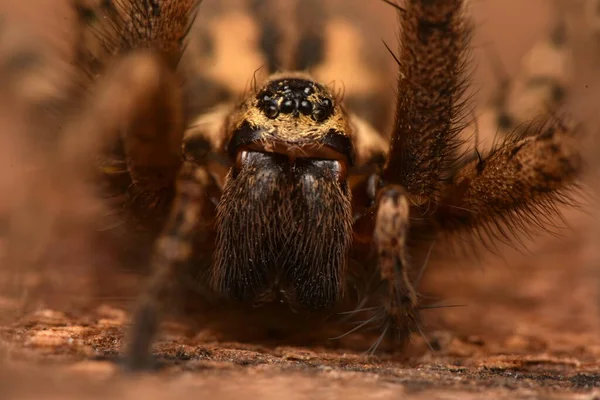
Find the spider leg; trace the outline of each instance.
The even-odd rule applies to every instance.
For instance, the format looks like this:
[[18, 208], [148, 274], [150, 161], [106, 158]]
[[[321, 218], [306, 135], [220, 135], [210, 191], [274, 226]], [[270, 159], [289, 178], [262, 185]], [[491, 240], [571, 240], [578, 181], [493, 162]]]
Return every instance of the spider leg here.
[[[108, 145], [121, 142], [125, 151], [126, 164], [125, 171], [130, 177], [125, 188], [132, 195], [129, 209], [143, 212], [152, 211], [165, 203], [165, 199], [172, 195], [174, 181], [181, 162], [181, 143], [183, 135], [183, 124], [180, 86], [176, 77], [153, 52], [138, 50], [122, 57], [109, 68], [95, 89], [84, 109], [63, 131], [61, 142], [61, 156], [82, 167], [89, 166], [89, 156], [102, 149], [106, 155]], [[107, 179], [120, 171], [115, 171], [110, 163], [111, 157], [102, 157], [101, 171]]]
[[510, 137], [486, 156], [472, 161], [461, 168], [452, 179], [439, 206], [433, 216], [435, 222], [441, 230], [447, 233], [456, 233], [465, 232], [474, 233], [483, 239], [498, 236], [502, 239], [511, 239], [517, 232], [526, 233], [533, 227], [545, 228], [551, 225], [552, 214], [557, 214], [556, 204], [570, 199], [568, 190], [575, 187], [575, 180], [581, 171], [582, 162], [577, 135], [565, 126], [555, 123], [545, 127], [536, 134], [529, 134], [523, 137]]
[[[199, 140], [195, 141], [193, 162], [183, 162], [174, 189], [177, 194], [165, 227], [157, 240], [151, 260], [151, 276], [141, 296], [133, 316], [133, 324], [129, 335], [126, 359], [127, 367], [135, 370], [149, 366], [149, 349], [155, 334], [164, 295], [168, 292], [191, 253], [193, 233], [197, 232], [205, 196], [205, 189], [212, 180], [203, 162]], [[77, 160], [78, 165], [86, 165], [90, 154], [106, 140], [107, 133], [135, 132], [133, 123], [143, 118], [151, 106], [157, 106], [157, 112], [167, 116], [169, 110], [176, 112], [181, 109], [161, 107], [156, 97], [173, 85], [169, 79], [171, 73], [153, 53], [138, 51], [122, 57], [106, 74], [90, 104], [75, 122], [67, 128], [61, 147], [63, 156], [71, 160]], [[175, 139], [162, 136], [170, 131], [162, 131], [150, 136], [143, 136], [142, 147], [137, 154], [145, 155], [162, 146], [165, 152], [165, 144]], [[178, 144], [178, 161], [181, 156], [181, 140]], [[164, 155], [157, 153], [157, 160], [161, 160]], [[161, 169], [157, 167], [157, 171], [164, 173]], [[149, 170], [139, 169], [143, 173]], [[142, 157], [134, 159], [147, 160]]]
[[395, 120], [388, 157], [382, 175], [384, 183], [402, 185], [413, 198], [419, 198], [425, 201], [437, 199], [446, 172], [456, 161], [455, 149], [461, 144], [458, 136], [462, 128], [460, 121], [463, 116], [464, 102], [461, 98], [466, 87], [465, 76], [466, 57], [471, 29], [465, 14], [464, 2], [460, 0], [417, 1], [411, 0], [406, 3], [403, 11], [398, 12], [401, 29], [398, 60], [399, 72]]
[[181, 75], [176, 70], [185, 46], [185, 40], [199, 4], [198, 0], [155, 1], [149, 2], [138, 0], [108, 0], [95, 7], [89, 6], [81, 0], [72, 0], [80, 26], [79, 43], [76, 49], [77, 65], [92, 80], [82, 82], [82, 86], [91, 93], [89, 102], [72, 125], [66, 129], [64, 149], [75, 157], [84, 157], [102, 148], [104, 156], [101, 162], [102, 182], [107, 189], [108, 196], [117, 199], [125, 199], [124, 206], [136, 223], [157, 232], [161, 227], [175, 193], [174, 182], [181, 164], [181, 147], [185, 125]]
[[[154, 48], [170, 69], [175, 69], [178, 65], [186, 45], [186, 39], [199, 7], [202, 0], [104, 0], [95, 6], [89, 4], [84, 0], [71, 0], [80, 22], [85, 24], [84, 29], [79, 31], [79, 37], [85, 40], [89, 36], [96, 39], [80, 46], [76, 49], [79, 56], [84, 56], [85, 60], [79, 60], [82, 68], [88, 67], [92, 64], [98, 67], [105, 68], [111, 62], [115, 55], [120, 55], [132, 49]], [[89, 30], [92, 34], [87, 36]]]
[[[191, 255], [192, 239], [201, 219], [205, 189], [211, 179], [200, 155], [196, 154], [194, 162], [182, 161], [182, 141], [184, 134], [183, 97], [181, 89], [181, 79], [175, 71], [184, 48], [184, 42], [199, 1], [195, 0], [152, 1], [130, 0], [115, 0], [101, 3], [108, 8], [97, 35], [104, 47], [104, 54], [93, 63], [98, 73], [87, 74], [98, 81], [88, 102], [74, 121], [64, 129], [60, 149], [61, 156], [82, 167], [89, 165], [89, 156], [101, 149], [108, 154], [115, 143], [121, 143], [132, 188], [128, 189], [131, 200], [128, 204], [133, 212], [143, 212], [143, 222], [152, 221], [147, 212], [159, 208], [161, 218], [171, 204], [171, 196], [176, 197], [165, 225], [159, 217], [154, 227], [165, 226], [157, 241], [151, 260], [152, 274], [140, 298], [133, 316], [133, 325], [129, 334], [126, 363], [129, 369], [139, 369], [149, 366], [150, 347], [156, 331], [163, 298], [175, 282], [175, 277]], [[108, 175], [123, 172], [112, 170], [106, 163], [101, 171]]]
[[443, 179], [455, 161], [453, 153], [460, 142], [457, 137], [461, 130], [456, 125], [461, 115], [462, 106], [459, 102], [465, 85], [463, 71], [470, 30], [464, 16], [463, 2], [459, 0], [442, 0], [436, 1], [414, 0], [406, 3], [406, 7], [398, 11], [402, 32], [400, 37], [399, 74], [395, 125], [392, 136], [387, 160], [371, 191], [376, 193], [376, 209], [373, 242], [378, 258], [378, 266], [384, 288], [384, 297], [382, 301], [384, 330], [391, 333], [393, 338], [405, 343], [411, 332], [419, 330], [419, 323], [416, 292], [410, 280], [410, 263], [406, 256], [409, 218], [415, 208], [415, 202], [419, 205], [438, 198], [441, 190]]
[[383, 284], [384, 295], [383, 306], [383, 318], [384, 330], [392, 335], [393, 339], [399, 339], [400, 343], [404, 343], [408, 339], [410, 332], [418, 329], [417, 293], [410, 281], [408, 271], [409, 265], [406, 254], [407, 250], [406, 246], [409, 227], [409, 198], [405, 190], [400, 185], [389, 185], [382, 189], [379, 193], [375, 227], [373, 239], [377, 254], [379, 271]]
[[155, 244], [151, 262], [151, 276], [137, 303], [133, 316], [132, 324], [126, 342], [125, 366], [129, 370], [133, 371], [147, 368], [152, 365], [151, 358], [151, 346], [158, 329], [158, 324], [165, 302], [165, 297], [172, 293], [172, 286], [177, 282], [177, 278], [183, 271], [192, 253], [193, 242], [197, 235], [206, 193], [204, 189], [212, 183], [212, 179], [205, 165], [185, 162], [181, 169], [177, 183], [177, 196], [165, 227]]

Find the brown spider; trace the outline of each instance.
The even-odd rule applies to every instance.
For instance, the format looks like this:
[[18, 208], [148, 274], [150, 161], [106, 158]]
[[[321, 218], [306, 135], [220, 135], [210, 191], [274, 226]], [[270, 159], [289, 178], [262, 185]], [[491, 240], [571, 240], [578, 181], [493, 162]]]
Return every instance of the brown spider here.
[[[344, 104], [339, 96], [304, 72], [317, 64], [322, 44], [316, 16], [310, 29], [300, 29], [301, 37], [287, 62], [279, 62], [277, 32], [266, 23], [259, 41], [268, 58], [265, 68], [272, 75], [246, 93], [240, 101], [230, 101], [189, 123], [181, 69], [177, 69], [191, 24], [199, 5], [199, 0], [105, 0], [97, 8], [75, 1], [81, 18], [92, 25], [101, 47], [78, 46], [80, 66], [99, 84], [78, 117], [64, 129], [64, 140], [76, 142], [84, 131], [86, 143], [109, 143], [102, 162], [103, 182], [109, 189], [125, 195], [121, 207], [131, 215], [130, 225], [159, 233], [151, 258], [152, 275], [137, 304], [128, 343], [127, 363], [133, 369], [146, 367], [166, 295], [191, 264], [201, 272], [201, 280], [212, 293], [230, 299], [259, 304], [280, 300], [293, 307], [315, 310], [331, 308], [343, 298], [355, 263], [379, 274], [381, 284], [370, 294], [380, 309], [367, 321], [381, 324], [381, 330], [403, 344], [419, 326], [419, 298], [415, 289], [418, 271], [411, 269], [417, 248], [432, 242], [439, 235], [495, 236], [545, 223], [538, 213], [553, 209], [582, 169], [577, 140], [561, 123], [545, 124], [511, 136], [485, 154], [465, 158], [459, 133], [467, 126], [464, 96], [471, 26], [462, 0], [408, 0], [401, 6], [386, 1], [397, 9], [400, 25], [397, 94], [394, 124], [388, 139]], [[319, 14], [319, 1], [298, 2], [299, 25]], [[262, 1], [255, 1], [248, 7], [267, 21], [276, 19]], [[219, 88], [204, 85], [204, 98], [219, 100]], [[94, 22], [96, 12], [104, 17]]]

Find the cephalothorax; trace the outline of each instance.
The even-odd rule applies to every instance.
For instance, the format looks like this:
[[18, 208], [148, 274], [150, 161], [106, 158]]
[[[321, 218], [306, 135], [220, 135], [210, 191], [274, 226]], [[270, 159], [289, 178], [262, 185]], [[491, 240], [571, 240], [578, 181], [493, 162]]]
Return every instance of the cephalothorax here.
[[[401, 27], [398, 61], [399, 72], [394, 126], [389, 137], [374, 129], [373, 112], [360, 113], [360, 102], [350, 98], [348, 109], [339, 95], [304, 72], [277, 72], [253, 87], [239, 100], [225, 97], [219, 106], [187, 123], [181, 71], [176, 69], [199, 2], [194, 0], [105, 1], [99, 9], [109, 23], [100, 24], [101, 55], [90, 55], [84, 46], [80, 53], [81, 63], [99, 83], [88, 105], [65, 131], [67, 140], [84, 132], [100, 144], [109, 138], [118, 145], [105, 153], [104, 180], [127, 195], [120, 207], [134, 216], [135, 223], [161, 229], [151, 260], [153, 274], [139, 301], [130, 337], [129, 361], [133, 367], [144, 367], [167, 288], [203, 252], [203, 283], [218, 296], [258, 304], [279, 299], [293, 306], [311, 310], [333, 307], [345, 294], [353, 261], [380, 277], [371, 299], [378, 307], [368, 322], [379, 323], [382, 331], [404, 341], [418, 326], [418, 296], [414, 287], [417, 273], [410, 266], [418, 246], [425, 247], [441, 234], [503, 234], [503, 228], [527, 229], [525, 222], [537, 222], [536, 209], [554, 204], [578, 174], [581, 163], [576, 140], [569, 130], [557, 123], [535, 128], [520, 136], [510, 137], [486, 154], [463, 158], [459, 134], [464, 127], [465, 67], [471, 29], [463, 0], [410, 0], [397, 8]], [[300, 35], [288, 71], [313, 69], [324, 46], [318, 30], [305, 28], [309, 23], [322, 24], [304, 11], [319, 7], [320, 2], [302, 1], [297, 12]], [[279, 67], [274, 46], [279, 41], [267, 23], [260, 38], [270, 72]], [[264, 2], [251, 2], [250, 10], [269, 16]], [[90, 10], [79, 3], [80, 15], [87, 19]], [[218, 93], [214, 86], [204, 85], [205, 95]]]

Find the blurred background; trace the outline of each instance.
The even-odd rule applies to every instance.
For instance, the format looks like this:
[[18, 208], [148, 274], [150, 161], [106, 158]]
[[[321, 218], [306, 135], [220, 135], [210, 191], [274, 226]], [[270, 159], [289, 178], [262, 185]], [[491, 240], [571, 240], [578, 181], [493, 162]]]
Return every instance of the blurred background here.
[[[418, 362], [436, 364], [449, 357], [489, 359], [502, 354], [543, 357], [573, 357], [574, 363], [596, 365], [600, 357], [600, 232], [596, 200], [600, 118], [597, 105], [600, 100], [600, 1], [585, 0], [471, 0], [476, 26], [473, 42], [473, 71], [471, 83], [482, 148], [489, 147], [498, 128], [493, 123], [499, 96], [506, 100], [502, 106], [524, 119], [549, 106], [545, 100], [560, 103], [560, 114], [579, 125], [588, 166], [580, 208], [564, 208], [564, 226], [558, 236], [541, 234], [525, 239], [527, 250], [499, 243], [496, 256], [482, 251], [476, 258], [439, 254], [428, 268], [424, 287], [442, 298], [444, 303], [465, 306], [425, 311], [426, 334], [439, 353], [422, 352]], [[85, 350], [64, 350], [63, 336], [49, 337], [39, 333], [43, 327], [70, 326], [96, 326], [101, 319], [109, 331], [125, 321], [125, 312], [134, 298], [139, 276], [116, 267], [115, 240], [100, 223], [108, 211], [86, 183], [84, 172], [56, 156], [54, 140], [60, 129], [63, 105], [68, 103], [70, 85], [76, 73], [70, 62], [74, 55], [75, 19], [68, 0], [2, 0], [0, 4], [0, 221], [0, 365], [13, 363], [27, 353], [26, 359], [39, 361], [40, 357], [74, 354], [81, 358]], [[339, 33], [339, 44], [328, 51], [347, 55], [339, 70], [321, 71], [324, 81], [341, 80], [347, 93], [360, 92], [362, 82], [351, 66], [366, 56], [379, 70], [381, 96], [392, 106], [394, 93], [394, 61], [382, 44], [383, 40], [395, 49], [396, 19], [394, 10], [380, 1], [332, 0], [330, 6], [360, 33]], [[212, 24], [210, 16], [236, 4], [232, 1], [205, 0], [191, 36], [190, 50], [181, 67], [191, 71], [203, 64], [194, 58], [201, 32]], [[541, 89], [532, 94], [518, 84], [536, 74], [553, 77], [564, 92], [559, 100]], [[230, 63], [230, 75], [238, 78], [242, 89], [258, 66]], [[238, 32], [234, 37], [245, 38], [244, 25], [233, 22], [222, 29]], [[559, 26], [567, 39], [555, 48], [546, 44], [556, 39]], [[100, 345], [100, 338], [87, 338], [82, 347]], [[365, 53], [353, 53], [359, 44]], [[425, 347], [417, 338], [416, 346]]]

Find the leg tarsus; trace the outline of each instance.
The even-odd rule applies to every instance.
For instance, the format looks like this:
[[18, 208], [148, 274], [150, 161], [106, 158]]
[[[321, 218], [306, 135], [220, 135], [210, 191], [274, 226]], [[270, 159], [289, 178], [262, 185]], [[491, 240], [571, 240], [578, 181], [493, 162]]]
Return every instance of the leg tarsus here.
[[400, 185], [387, 185], [380, 190], [378, 196], [378, 206], [374, 236], [374, 242], [378, 257], [378, 266], [384, 286], [383, 315], [384, 334], [389, 333], [392, 340], [404, 344], [409, 338], [410, 333], [416, 329], [418, 323], [417, 294], [410, 280], [408, 272], [408, 261], [406, 255], [406, 242], [409, 225], [409, 200], [406, 192]]
[[155, 334], [158, 330], [159, 315], [159, 307], [156, 300], [145, 298], [139, 302], [139, 303], [133, 315], [132, 327], [126, 342], [127, 346], [123, 361], [123, 369], [127, 372], [135, 372], [147, 370], [153, 370], [155, 362], [150, 350]]

